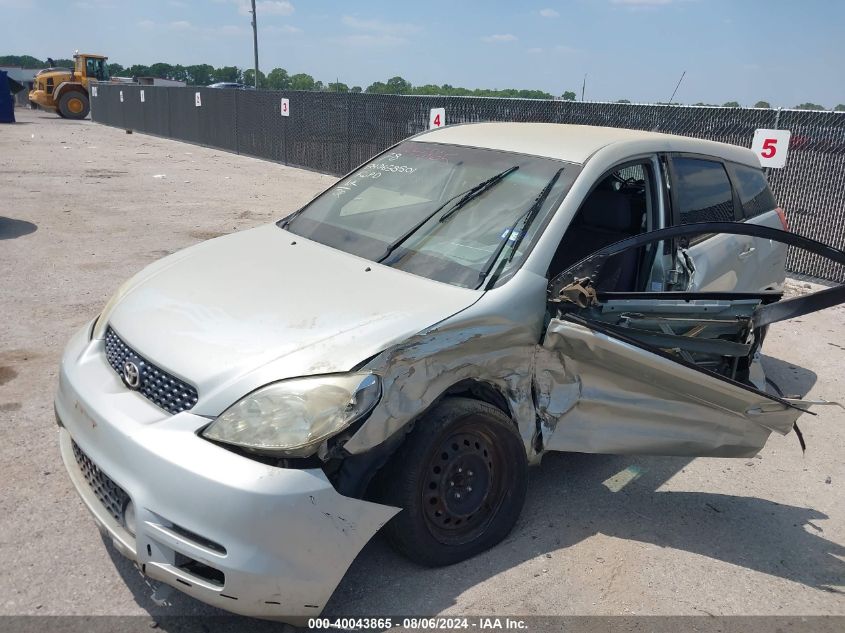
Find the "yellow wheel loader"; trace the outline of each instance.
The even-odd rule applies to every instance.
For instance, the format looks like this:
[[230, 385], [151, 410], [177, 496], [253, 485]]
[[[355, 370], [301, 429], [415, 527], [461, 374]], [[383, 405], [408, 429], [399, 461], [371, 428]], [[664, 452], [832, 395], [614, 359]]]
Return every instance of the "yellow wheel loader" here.
[[90, 111], [90, 85], [109, 80], [107, 57], [94, 54], [83, 54], [76, 52], [74, 56], [74, 68], [49, 68], [39, 71], [36, 76], [33, 88], [29, 94], [30, 103], [56, 112], [63, 118], [84, 119]]

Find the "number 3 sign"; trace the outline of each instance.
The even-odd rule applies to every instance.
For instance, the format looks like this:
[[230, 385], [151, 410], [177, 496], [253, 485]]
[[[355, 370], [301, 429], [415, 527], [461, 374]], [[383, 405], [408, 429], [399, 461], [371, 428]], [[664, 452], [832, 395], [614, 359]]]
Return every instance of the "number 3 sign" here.
[[751, 149], [756, 153], [760, 161], [762, 167], [782, 168], [785, 166], [791, 134], [789, 130], [761, 129], [756, 129], [754, 135]]
[[290, 113], [289, 108], [289, 98], [281, 98], [281, 116], [289, 116]]

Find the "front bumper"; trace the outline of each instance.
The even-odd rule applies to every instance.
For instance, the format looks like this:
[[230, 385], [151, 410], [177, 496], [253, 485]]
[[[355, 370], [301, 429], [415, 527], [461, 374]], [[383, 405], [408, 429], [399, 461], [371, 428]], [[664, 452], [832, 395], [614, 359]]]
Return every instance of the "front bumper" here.
[[[145, 574], [213, 606], [248, 616], [296, 620], [319, 614], [358, 552], [399, 509], [341, 496], [320, 470], [279, 469], [243, 457], [197, 437], [198, 430], [206, 425], [209, 419], [185, 412], [170, 416], [140, 395], [126, 388], [104, 358], [103, 341], [87, 341], [87, 327], [71, 340], [63, 358], [55, 407], [60, 426], [61, 455], [73, 483], [98, 524], [122, 554], [135, 561]], [[135, 536], [124, 527], [122, 519], [102, 502], [103, 490], [95, 490], [90, 482], [92, 463], [99, 474], [124, 491], [135, 507]]]

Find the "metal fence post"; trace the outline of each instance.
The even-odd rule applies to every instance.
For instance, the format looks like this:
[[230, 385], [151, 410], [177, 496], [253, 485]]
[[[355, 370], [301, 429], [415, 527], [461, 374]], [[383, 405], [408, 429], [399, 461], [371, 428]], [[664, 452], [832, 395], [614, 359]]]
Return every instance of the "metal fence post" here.
[[288, 163], [288, 121], [290, 116], [285, 117], [281, 117], [282, 121], [282, 131], [283, 161], [286, 166]]
[[347, 92], [347, 124], [346, 128], [347, 144], [347, 164], [345, 172], [351, 171], [353, 165], [352, 152], [352, 143], [353, 121], [354, 110], [353, 105], [352, 92]]
[[[778, 107], [775, 114], [775, 118], [772, 129], [779, 130], [779, 122], [781, 114], [782, 108]], [[765, 170], [766, 179], [769, 180], [771, 173], [771, 167], [767, 167]]]
[[172, 138], [172, 127], [171, 104], [171, 93], [175, 88], [167, 87], [163, 89], [166, 91], [166, 101], [167, 123], [167, 136]]
[[240, 154], [240, 139], [238, 121], [238, 102], [240, 97], [241, 91], [234, 91], [233, 116], [233, 120], [235, 143], [235, 150], [237, 154]]

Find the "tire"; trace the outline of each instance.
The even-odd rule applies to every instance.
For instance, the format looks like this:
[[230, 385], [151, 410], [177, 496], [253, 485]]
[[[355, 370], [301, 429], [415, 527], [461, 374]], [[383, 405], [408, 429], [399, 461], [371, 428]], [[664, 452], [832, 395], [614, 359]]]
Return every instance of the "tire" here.
[[381, 474], [382, 501], [404, 509], [385, 528], [386, 538], [396, 550], [417, 563], [433, 567], [453, 564], [471, 557], [499, 543], [513, 528], [524, 504], [528, 480], [526, 450], [512, 420], [496, 407], [481, 401], [456, 397], [444, 399], [420, 420]]
[[58, 112], [63, 118], [72, 119], [83, 119], [89, 114], [90, 108], [89, 101], [87, 95], [77, 91], [71, 91], [63, 94], [59, 100], [58, 105]]

